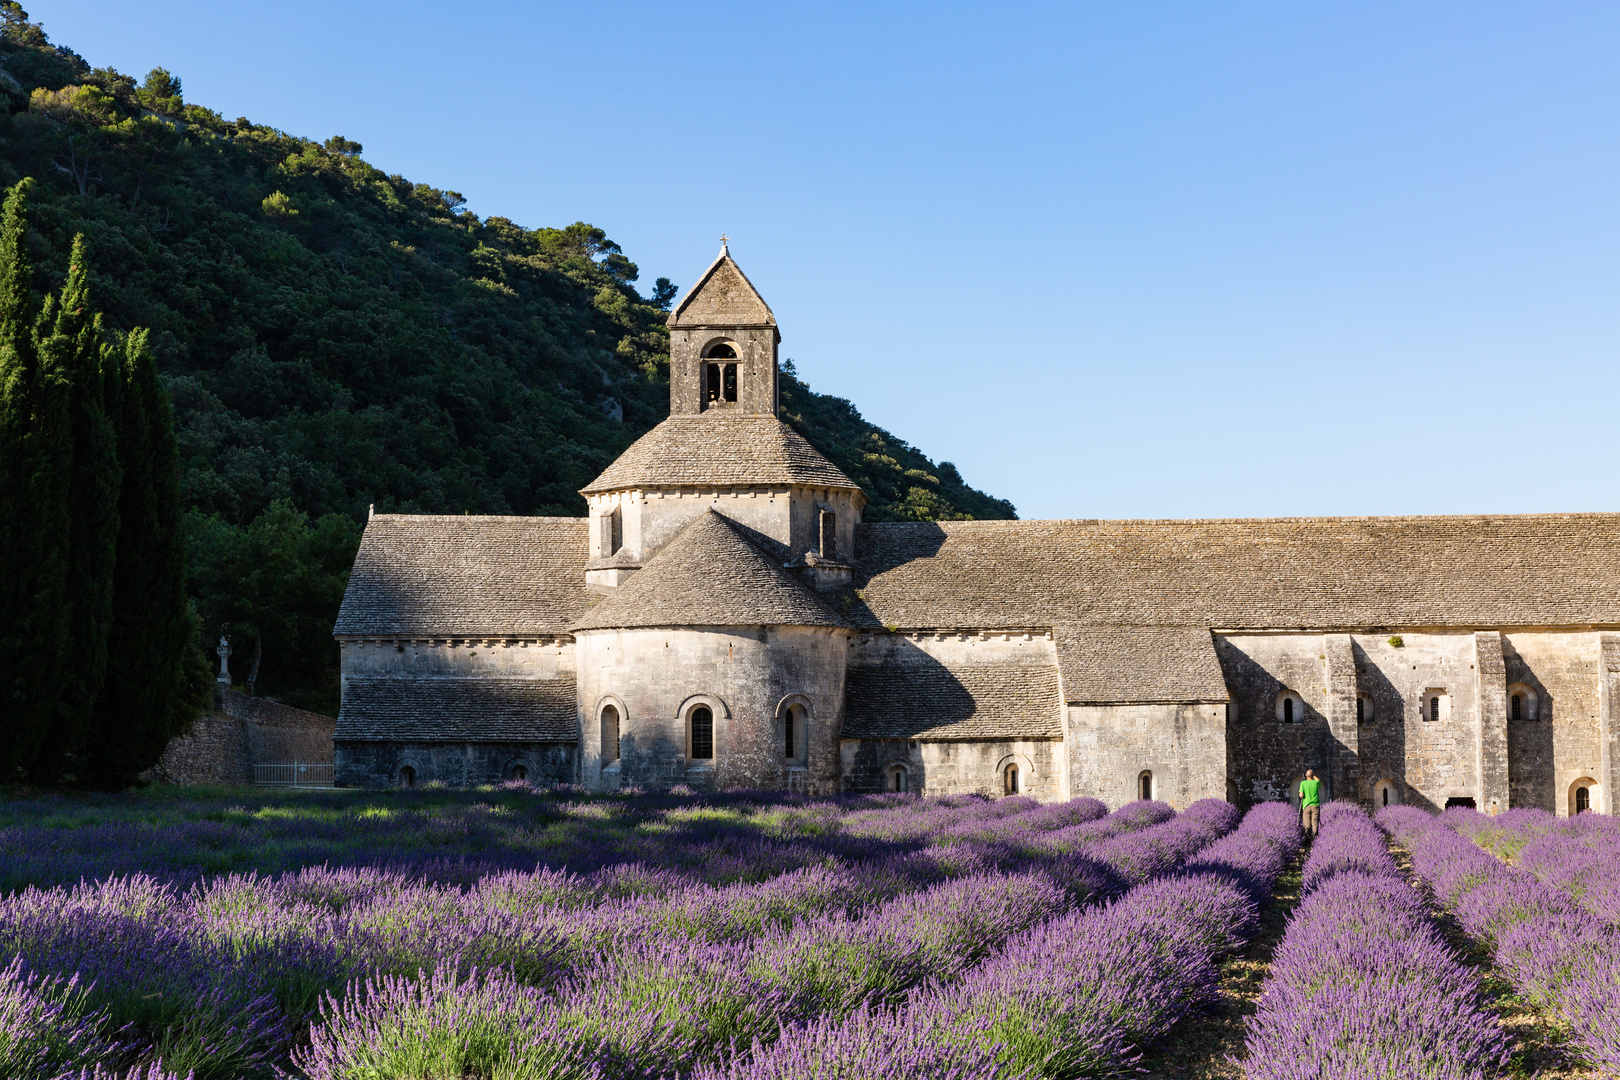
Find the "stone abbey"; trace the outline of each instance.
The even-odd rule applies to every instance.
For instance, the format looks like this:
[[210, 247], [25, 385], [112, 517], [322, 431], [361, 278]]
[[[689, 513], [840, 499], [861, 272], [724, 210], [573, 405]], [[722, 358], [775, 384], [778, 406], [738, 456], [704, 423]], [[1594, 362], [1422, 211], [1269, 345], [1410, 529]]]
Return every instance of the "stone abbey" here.
[[557, 779], [599, 789], [667, 786], [1098, 797], [1113, 805], [1148, 795], [1181, 807], [1206, 796], [1244, 803], [1287, 797], [1307, 767], [1323, 776], [1328, 795], [1382, 803], [1611, 811], [1620, 742], [1620, 514], [1224, 520], [862, 523], [863, 491], [777, 416], [779, 331], [770, 309], [724, 249], [671, 314], [671, 414], [585, 488], [589, 518], [375, 515], [368, 524], [335, 630], [342, 651], [342, 704], [335, 734], [338, 784], [369, 786]]

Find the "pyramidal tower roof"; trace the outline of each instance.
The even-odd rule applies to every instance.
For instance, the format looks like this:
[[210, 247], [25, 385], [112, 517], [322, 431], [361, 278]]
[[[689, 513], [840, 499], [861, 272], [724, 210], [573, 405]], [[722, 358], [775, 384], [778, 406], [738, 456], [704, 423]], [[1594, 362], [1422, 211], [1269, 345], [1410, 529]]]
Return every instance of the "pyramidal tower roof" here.
[[752, 543], [731, 520], [711, 509], [700, 515], [610, 597], [589, 611], [572, 629], [578, 630], [681, 626], [845, 626], [849, 623]]
[[722, 237], [722, 247], [716, 259], [672, 311], [666, 323], [671, 327], [714, 327], [776, 326], [774, 315], [758, 292], [730, 256], [726, 240]]

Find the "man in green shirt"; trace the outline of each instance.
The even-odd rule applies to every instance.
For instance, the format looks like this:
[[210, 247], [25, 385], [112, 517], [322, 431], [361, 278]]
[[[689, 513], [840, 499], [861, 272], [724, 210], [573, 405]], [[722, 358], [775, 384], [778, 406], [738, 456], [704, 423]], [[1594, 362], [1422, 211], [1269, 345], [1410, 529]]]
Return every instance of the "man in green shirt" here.
[[1317, 835], [1319, 827], [1320, 805], [1320, 789], [1321, 783], [1312, 770], [1307, 769], [1304, 778], [1301, 782], [1299, 791], [1302, 813], [1302, 826], [1307, 835], [1313, 838]]

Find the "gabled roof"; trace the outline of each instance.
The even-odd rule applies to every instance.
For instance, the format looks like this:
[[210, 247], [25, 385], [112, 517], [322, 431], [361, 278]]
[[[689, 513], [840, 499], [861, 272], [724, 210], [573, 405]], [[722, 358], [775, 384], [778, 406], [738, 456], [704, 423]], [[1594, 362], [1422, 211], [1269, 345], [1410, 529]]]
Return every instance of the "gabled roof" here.
[[428, 741], [490, 741], [510, 743], [555, 742], [576, 743], [578, 723], [575, 679], [571, 673], [555, 679], [480, 677], [348, 678], [334, 736], [338, 740]]
[[844, 626], [846, 621], [745, 537], [737, 524], [709, 509], [685, 528], [615, 592], [574, 625], [576, 630], [619, 628], [696, 626]]
[[1230, 700], [1210, 630], [1202, 628], [1141, 626], [1093, 626], [1078, 628], [1057, 628], [1054, 637], [1065, 702], [1072, 703], [1213, 703]]
[[1084, 626], [1186, 626], [1220, 630], [1277, 629], [1331, 630], [1436, 627], [1478, 628], [1620, 626], [1620, 513], [1201, 520], [979, 521], [858, 525], [853, 553], [859, 597], [849, 614], [857, 626], [1008, 628]]
[[588, 557], [588, 519], [582, 518], [401, 515], [375, 515], [366, 526], [333, 632], [340, 637], [526, 637], [564, 633], [597, 599], [585, 587], [583, 568]]
[[720, 254], [683, 299], [673, 309], [667, 320], [669, 327], [713, 327], [776, 326], [775, 316], [723, 246]]
[[647, 487], [774, 486], [801, 485], [859, 490], [858, 486], [793, 429], [773, 416], [742, 416], [711, 412], [669, 417], [637, 441], [581, 492], [585, 494]]
[[1058, 669], [1048, 664], [976, 664], [949, 667], [930, 657], [919, 663], [897, 663], [882, 667], [852, 667], [847, 673], [845, 718], [841, 733], [844, 737], [937, 740], [1032, 738], [1062, 738]]

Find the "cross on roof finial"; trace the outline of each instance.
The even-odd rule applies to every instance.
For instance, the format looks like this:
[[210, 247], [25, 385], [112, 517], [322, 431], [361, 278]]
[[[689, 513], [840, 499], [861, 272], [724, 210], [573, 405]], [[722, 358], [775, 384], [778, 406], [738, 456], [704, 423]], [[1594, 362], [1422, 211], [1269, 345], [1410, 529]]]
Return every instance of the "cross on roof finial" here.
[[728, 251], [728, 235], [722, 234], [720, 241], [722, 245], [722, 254], [726, 254]]

